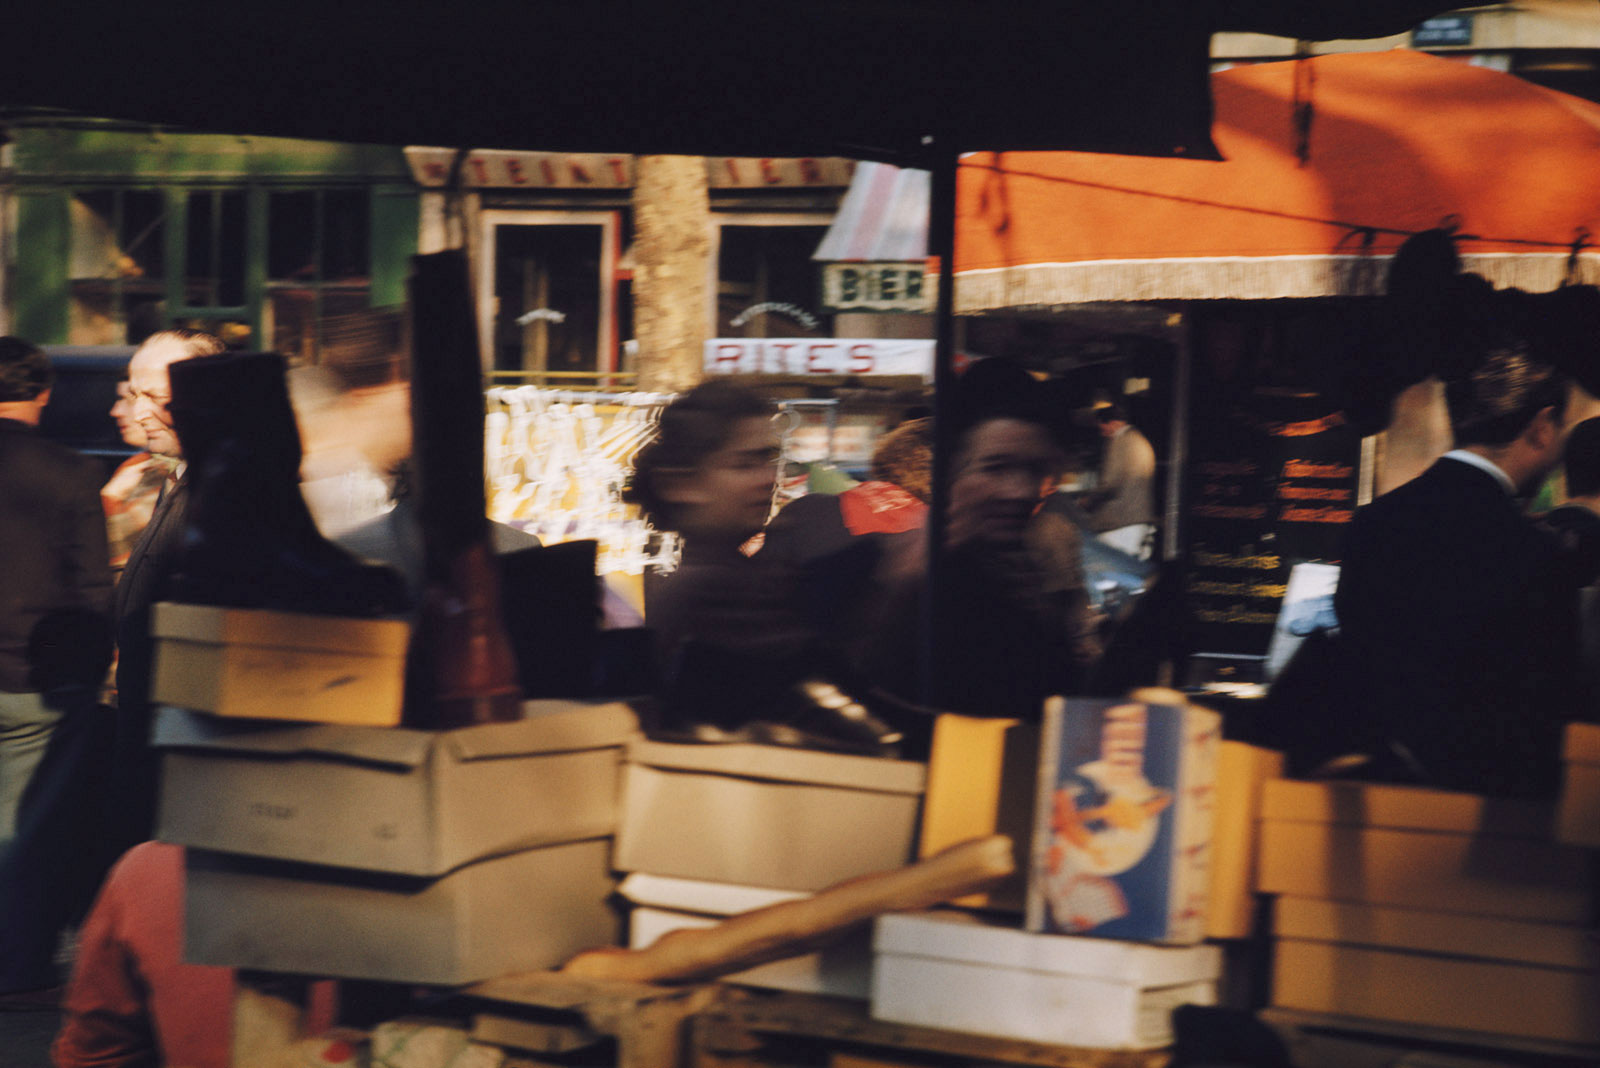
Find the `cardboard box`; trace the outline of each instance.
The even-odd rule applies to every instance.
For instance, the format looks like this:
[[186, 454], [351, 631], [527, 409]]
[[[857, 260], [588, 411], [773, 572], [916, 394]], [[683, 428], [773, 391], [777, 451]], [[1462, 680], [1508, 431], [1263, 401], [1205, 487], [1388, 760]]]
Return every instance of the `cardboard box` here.
[[1039, 756], [1039, 728], [1015, 719], [977, 717], [943, 713], [934, 720], [918, 854], [924, 858], [961, 842], [998, 833], [1008, 835], [1018, 848], [1017, 873], [991, 891], [965, 896], [954, 903], [968, 907], [1019, 912], [1025, 908], [1026, 861], [1030, 854]]
[[1600, 943], [1585, 926], [1542, 923], [1414, 909], [1364, 905], [1286, 896], [1275, 900], [1272, 927], [1275, 937], [1379, 948], [1387, 948], [1591, 971], [1600, 970]]
[[424, 984], [461, 985], [515, 972], [554, 968], [586, 948], [616, 944], [619, 924], [607, 899], [614, 885], [608, 866], [609, 840], [595, 839], [534, 848], [473, 863], [437, 879], [382, 875], [196, 850], [187, 852], [185, 958], [188, 962], [291, 973]]
[[1563, 750], [1563, 786], [1557, 809], [1555, 837], [1561, 842], [1600, 849], [1600, 725], [1585, 723], [1569, 723], [1566, 728]]
[[[773, 890], [633, 873], [624, 879], [617, 892], [632, 905], [629, 915], [629, 947], [645, 948], [671, 930], [708, 928], [740, 913], [810, 896], [802, 892]], [[781, 990], [867, 1000], [870, 995], [872, 956], [870, 927], [863, 927], [820, 949], [722, 976], [721, 981]]]
[[621, 747], [638, 727], [634, 713], [626, 705], [546, 701], [525, 703], [526, 720], [443, 732], [339, 726], [281, 726], [220, 720], [173, 708], [158, 711], [153, 742], [165, 751], [157, 837], [178, 844], [226, 852], [398, 874], [437, 876], [477, 859], [539, 845], [609, 835], [616, 829]]
[[1031, 932], [984, 922], [958, 911], [885, 915], [876, 922], [871, 1012], [875, 1019], [1033, 1041], [1099, 1048], [1156, 1048], [1172, 1042], [1171, 1011], [1180, 1004], [1215, 1004], [1221, 953], [1215, 946], [1175, 947]]
[[814, 891], [855, 876], [902, 867], [912, 860], [917, 819], [926, 773], [924, 764], [754, 744], [701, 745], [633, 740], [625, 752], [622, 819], [616, 836], [618, 870], [767, 888]]
[[1275, 778], [1263, 786], [1260, 817], [1265, 820], [1318, 823], [1344, 826], [1435, 831], [1548, 840], [1553, 815], [1549, 804], [1526, 800], [1498, 798], [1428, 788], [1347, 782], [1322, 782]]
[[1033, 930], [1187, 944], [1204, 938], [1210, 887], [1209, 870], [1220, 715], [1196, 706], [1107, 699], [1052, 698], [1046, 702], [1028, 888], [1027, 928]]
[[1477, 1032], [1587, 1044], [1600, 1044], [1600, 977], [1595, 972], [1280, 938], [1274, 945], [1273, 1004], [1282, 1008]]
[[162, 602], [152, 607], [151, 627], [156, 643], [151, 695], [153, 701], [227, 717], [395, 727], [400, 723], [410, 625], [395, 619], [367, 619]]
[[1258, 824], [1266, 782], [1283, 777], [1284, 754], [1234, 741], [1222, 740], [1218, 750], [1216, 802], [1212, 836], [1209, 904], [1205, 931], [1207, 938], [1242, 939], [1252, 935], [1256, 908], [1255, 887], [1258, 880], [1259, 856]]
[[1261, 890], [1269, 893], [1566, 924], [1582, 924], [1592, 915], [1591, 888], [1592, 863], [1579, 849], [1534, 840], [1265, 821], [1262, 827]]
[[1550, 806], [1420, 788], [1275, 780], [1267, 783], [1263, 792], [1259, 891], [1295, 896], [1563, 924], [1582, 924], [1592, 915], [1593, 856], [1582, 850], [1549, 841]]

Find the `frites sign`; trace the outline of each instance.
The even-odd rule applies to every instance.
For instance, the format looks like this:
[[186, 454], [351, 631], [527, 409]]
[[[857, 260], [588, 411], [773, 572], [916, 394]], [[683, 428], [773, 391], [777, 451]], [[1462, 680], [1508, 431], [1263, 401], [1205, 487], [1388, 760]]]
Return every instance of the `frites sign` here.
[[925, 339], [768, 338], [762, 339], [721, 338], [706, 341], [704, 349], [704, 369], [707, 374], [854, 375], [915, 375], [931, 381], [934, 362], [934, 341]]

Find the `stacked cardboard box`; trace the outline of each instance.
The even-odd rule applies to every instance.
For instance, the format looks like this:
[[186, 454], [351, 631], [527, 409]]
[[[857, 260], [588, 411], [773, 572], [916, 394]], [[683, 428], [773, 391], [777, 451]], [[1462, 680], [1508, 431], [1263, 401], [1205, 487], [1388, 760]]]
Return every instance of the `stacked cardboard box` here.
[[[635, 873], [624, 878], [617, 891], [629, 905], [629, 946], [644, 949], [672, 930], [708, 928], [734, 915], [809, 896], [804, 892], [777, 890]], [[865, 1001], [869, 998], [872, 961], [870, 929], [849, 931], [815, 951], [763, 964], [721, 977], [722, 981], [799, 993], [827, 995]]]
[[616, 943], [618, 922], [607, 900], [614, 886], [609, 864], [623, 743], [638, 729], [633, 712], [624, 705], [526, 701], [524, 720], [442, 732], [336, 725], [297, 725], [221, 719], [169, 706], [158, 713], [154, 742], [165, 751], [158, 837], [188, 847], [186, 956], [192, 962], [331, 976], [452, 985], [557, 965], [585, 948]]
[[[1153, 702], [1055, 702], [1044, 729], [1014, 720], [944, 715], [935, 723], [920, 851], [925, 857], [966, 838], [1005, 832], [1019, 842], [1019, 876], [990, 892], [956, 902], [986, 911], [984, 920], [953, 910], [879, 918], [874, 945], [872, 1013], [880, 1019], [1026, 1040], [1103, 1048], [1155, 1048], [1172, 1042], [1171, 1011], [1181, 1004], [1216, 1004], [1222, 964], [1220, 948], [1196, 944], [1204, 933], [1248, 934], [1254, 812], [1262, 778], [1275, 772], [1277, 755], [1216, 740], [1216, 714], [1189, 706], [1179, 694], [1152, 691], [1139, 695]], [[1059, 775], [1040, 788], [1040, 765], [1066, 771], [1084, 761], [1103, 759], [1111, 707], [1137, 716], [1132, 741], [1118, 756], [1138, 755], [1137, 777], [1152, 776], [1168, 790], [1137, 855], [1102, 869], [1117, 878], [1151, 868], [1150, 880], [1173, 887], [1177, 868], [1191, 868], [1193, 913], [1174, 923], [1171, 894], [1116, 893], [1125, 904], [1120, 920], [1146, 938], [1192, 943], [1160, 946], [1109, 936], [1107, 924], [1079, 935], [1021, 930], [1029, 867], [1035, 881], [1057, 833]], [[1055, 738], [1055, 759], [1042, 761], [1041, 737]], [[1082, 827], [1091, 850], [1098, 823]], [[1218, 854], [1217, 840], [1236, 837]]]
[[[850, 878], [902, 867], [912, 860], [926, 773], [923, 763], [749, 744], [693, 745], [635, 739], [627, 747], [616, 864], [627, 875], [619, 890], [631, 906], [629, 945], [642, 949], [672, 930], [710, 926], [735, 914], [796, 899]], [[866, 1000], [871, 958], [868, 932], [853, 932], [821, 950], [734, 973], [728, 982]]]
[[399, 725], [403, 701], [405, 655], [410, 633], [409, 624], [394, 619], [364, 619], [165, 602], [153, 605], [151, 627], [157, 643], [151, 694], [155, 701], [223, 717], [390, 726]]
[[[960, 841], [995, 833], [1007, 834], [1020, 844], [1019, 854], [1024, 860], [1031, 854], [1040, 742], [1039, 727], [1016, 720], [945, 714], [936, 720], [928, 771], [928, 782], [918, 854], [926, 857]], [[1257, 824], [1263, 783], [1282, 776], [1283, 759], [1280, 753], [1225, 739], [1217, 746], [1214, 811], [1210, 842], [1209, 888], [1204, 935], [1216, 939], [1243, 939], [1253, 932], [1258, 845]], [[1021, 912], [1024, 904], [1026, 867], [1023, 863], [1015, 877], [994, 890], [955, 902], [965, 907]]]
[[1190, 704], [1176, 692], [1148, 690], [1146, 699], [1053, 698], [1046, 700], [1025, 922], [1028, 929], [1187, 945], [1203, 939], [1209, 904], [1211, 848], [1220, 724], [1219, 714]]
[[874, 1018], [900, 1023], [1089, 1048], [1149, 1049], [1172, 1043], [1171, 1011], [1182, 1004], [1214, 1005], [1221, 966], [1220, 950], [1213, 946], [1161, 946], [1100, 938], [1026, 932], [1011, 924], [983, 920], [956, 910], [885, 915], [876, 922], [871, 1009]]
[[1560, 841], [1592, 848], [1600, 848], [1600, 725], [1587, 723], [1570, 723], [1566, 729], [1563, 750], [1563, 786], [1557, 814], [1557, 837]]
[[848, 878], [902, 867], [911, 860], [927, 768], [921, 763], [753, 744], [692, 745], [634, 739], [626, 749], [623, 786], [623, 815], [617, 842], [618, 870], [779, 890], [816, 891]]
[[1550, 840], [1552, 813], [1548, 806], [1417, 788], [1281, 781], [1267, 783], [1262, 803], [1260, 890], [1276, 895], [1272, 1004], [1281, 1008], [1397, 1024], [1584, 1045], [1600, 1045], [1600, 958], [1586, 928], [1593, 918], [1593, 856]]

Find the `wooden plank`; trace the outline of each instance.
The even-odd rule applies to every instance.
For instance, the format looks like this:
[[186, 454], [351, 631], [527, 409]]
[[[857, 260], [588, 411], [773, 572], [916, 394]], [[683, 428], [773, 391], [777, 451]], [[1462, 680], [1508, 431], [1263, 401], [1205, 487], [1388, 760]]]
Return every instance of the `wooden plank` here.
[[1600, 1047], [1453, 1029], [1439, 1028], [1339, 1015], [1307, 1012], [1278, 1008], [1266, 1008], [1257, 1013], [1262, 1022], [1280, 1028], [1337, 1032], [1378, 1036], [1420, 1044], [1454, 1046], [1495, 1054], [1510, 1053], [1543, 1058], [1529, 1065], [1574, 1065], [1591, 1066], [1600, 1062]]
[[890, 1023], [871, 1019], [862, 1003], [847, 999], [795, 994], [761, 994], [729, 988], [693, 1021], [695, 1065], [725, 1065], [727, 1055], [747, 1055], [759, 1050], [767, 1039], [788, 1036], [896, 1050], [921, 1051], [950, 1057], [1053, 1068], [1162, 1068], [1170, 1062], [1169, 1050], [1141, 1051], [1092, 1049], [1062, 1046]]
[[550, 1023], [534, 1019], [527, 1019], [496, 1013], [473, 1013], [470, 1035], [473, 1041], [537, 1053], [567, 1053], [594, 1045], [603, 1039], [600, 1034], [581, 1024]]
[[578, 979], [555, 972], [532, 972], [503, 977], [465, 988], [463, 995], [488, 1001], [578, 1015], [586, 1029], [617, 1039], [617, 1068], [670, 1068], [681, 1063], [687, 1051], [690, 1020], [716, 997], [717, 987], [705, 985], [664, 986], [623, 981]]

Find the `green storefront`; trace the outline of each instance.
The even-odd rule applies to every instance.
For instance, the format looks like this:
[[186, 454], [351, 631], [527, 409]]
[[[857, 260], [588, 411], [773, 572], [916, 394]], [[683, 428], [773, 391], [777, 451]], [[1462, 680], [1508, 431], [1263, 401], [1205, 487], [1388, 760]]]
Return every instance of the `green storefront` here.
[[417, 248], [418, 193], [400, 148], [187, 132], [106, 120], [40, 115], [7, 119], [0, 199], [9, 199], [4, 251], [6, 331], [43, 344], [105, 345], [135, 343], [156, 329], [179, 323], [217, 331], [242, 347], [272, 348], [298, 359], [316, 360], [320, 344], [342, 317], [403, 304], [408, 259]]

